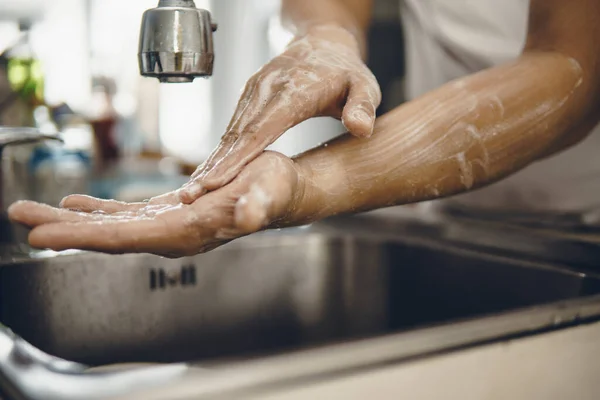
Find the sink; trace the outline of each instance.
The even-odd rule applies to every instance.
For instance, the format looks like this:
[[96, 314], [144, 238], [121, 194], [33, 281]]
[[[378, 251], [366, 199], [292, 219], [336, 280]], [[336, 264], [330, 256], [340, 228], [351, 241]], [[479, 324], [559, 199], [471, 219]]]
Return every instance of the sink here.
[[393, 333], [591, 295], [600, 293], [600, 278], [564, 266], [524, 261], [449, 245], [428, 236], [401, 237], [349, 234], [345, 231], [325, 230], [316, 226], [254, 235], [231, 243], [213, 252], [179, 260], [170, 260], [148, 255], [110, 256], [86, 252], [44, 253], [0, 266], [0, 321], [32, 345], [51, 355], [89, 365], [141, 362], [211, 361], [224, 358], [268, 354]]

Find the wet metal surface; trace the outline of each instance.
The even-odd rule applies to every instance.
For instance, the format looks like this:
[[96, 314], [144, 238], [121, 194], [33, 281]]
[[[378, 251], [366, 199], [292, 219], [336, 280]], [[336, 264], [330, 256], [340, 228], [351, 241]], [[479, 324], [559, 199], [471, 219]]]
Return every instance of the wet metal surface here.
[[0, 267], [1, 318], [4, 323], [41, 350], [66, 359], [93, 365], [128, 362], [175, 362], [216, 358], [235, 355], [270, 352], [387, 333], [600, 293], [600, 281], [596, 275], [554, 265], [520, 260], [447, 245], [431, 238], [429, 231], [421, 239], [414, 228], [412, 238], [344, 234], [344, 230], [317, 227], [261, 234], [237, 241], [219, 250], [187, 259], [169, 260], [147, 255], [110, 256], [86, 253], [55, 257], [42, 257]]
[[[486, 240], [467, 240], [477, 229], [418, 219], [393, 220], [371, 216], [339, 219], [305, 228], [263, 233], [239, 240], [213, 252], [181, 260], [167, 260], [148, 255], [111, 256], [77, 252], [63, 253], [39, 252], [34, 255], [4, 258], [0, 268], [0, 320], [31, 344], [49, 354], [85, 364], [97, 365], [133, 362], [192, 362], [183, 369], [163, 369], [171, 376], [161, 375], [161, 370], [133, 368], [141, 374], [138, 382], [123, 380], [144, 399], [163, 398], [172, 389], [201, 398], [219, 393], [231, 393], [335, 374], [482, 343], [577, 324], [600, 316], [600, 278], [593, 268], [508, 256], [506, 248], [474, 245]], [[98, 399], [120, 395], [101, 391], [104, 384], [122, 372], [102, 377], [102, 368], [94, 373], [70, 373], [72, 396], [57, 392], [61, 399], [78, 398], [75, 388], [94, 387]], [[156, 373], [164, 378], [161, 389], [146, 393], [143, 377]], [[43, 366], [41, 371], [63, 374]], [[58, 377], [50, 373], [49, 386]], [[488, 231], [488, 245], [494, 234]]]

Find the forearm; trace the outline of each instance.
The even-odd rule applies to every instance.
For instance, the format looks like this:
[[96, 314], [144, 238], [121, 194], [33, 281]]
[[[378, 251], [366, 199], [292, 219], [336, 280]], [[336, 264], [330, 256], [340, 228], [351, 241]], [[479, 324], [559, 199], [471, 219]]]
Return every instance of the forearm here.
[[589, 126], [596, 100], [597, 83], [585, 81], [588, 77], [575, 60], [558, 53], [540, 53], [530, 52], [512, 64], [488, 70], [448, 84], [394, 110], [377, 121], [373, 137], [367, 141], [344, 136], [297, 157], [296, 161], [304, 177], [303, 190], [289, 219], [289, 224], [299, 224], [337, 214], [368, 210], [387, 206], [404, 204], [448, 196], [483, 186], [510, 175], [551, 152], [574, 141], [569, 135], [582, 126]]
[[363, 53], [365, 53], [366, 47], [366, 34], [371, 18], [372, 0], [282, 0], [282, 19], [286, 27], [287, 27], [298, 36], [302, 36], [315, 26], [326, 25], [332, 25], [342, 27], [352, 34], [359, 44]]

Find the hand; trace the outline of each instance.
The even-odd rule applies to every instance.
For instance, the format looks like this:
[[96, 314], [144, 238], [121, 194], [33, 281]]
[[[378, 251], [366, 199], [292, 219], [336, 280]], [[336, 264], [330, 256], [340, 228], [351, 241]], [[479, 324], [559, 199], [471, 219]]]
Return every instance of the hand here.
[[[78, 249], [112, 253], [151, 253], [167, 257], [188, 256], [211, 250], [234, 239], [257, 231], [283, 220], [295, 207], [303, 192], [302, 174], [299, 166], [279, 153], [266, 152], [245, 168], [230, 184], [199, 199], [191, 205], [175, 204], [171, 195], [155, 199], [152, 203], [126, 203], [102, 200], [84, 196], [71, 196], [62, 201], [62, 209], [28, 201], [15, 203], [8, 209], [11, 221], [23, 224], [33, 229], [28, 237], [32, 247], [56, 250]], [[160, 199], [167, 199], [161, 205]]]
[[362, 61], [357, 40], [346, 30], [333, 26], [314, 26], [304, 37], [294, 40], [283, 54], [275, 58], [248, 81], [229, 126], [219, 145], [206, 162], [197, 169], [189, 183], [178, 192], [178, 200], [188, 205], [205, 193], [219, 188], [231, 181], [247, 163], [253, 160], [288, 129], [312, 117], [325, 116], [340, 118], [350, 133], [358, 137], [368, 137], [372, 134], [377, 108], [381, 100], [380, 88], [374, 76]]

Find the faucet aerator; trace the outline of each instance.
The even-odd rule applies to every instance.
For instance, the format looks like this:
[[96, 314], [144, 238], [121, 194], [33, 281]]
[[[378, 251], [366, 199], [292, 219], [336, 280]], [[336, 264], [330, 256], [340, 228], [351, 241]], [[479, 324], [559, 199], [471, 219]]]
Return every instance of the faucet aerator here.
[[158, 78], [161, 83], [186, 83], [193, 82], [196, 77], [212, 77], [214, 61], [214, 54], [213, 33], [217, 28], [217, 24], [213, 21], [209, 11], [196, 8], [194, 1], [190, 0], [161, 0], [156, 8], [148, 10], [144, 13], [140, 32], [139, 51], [138, 57], [141, 76]]

